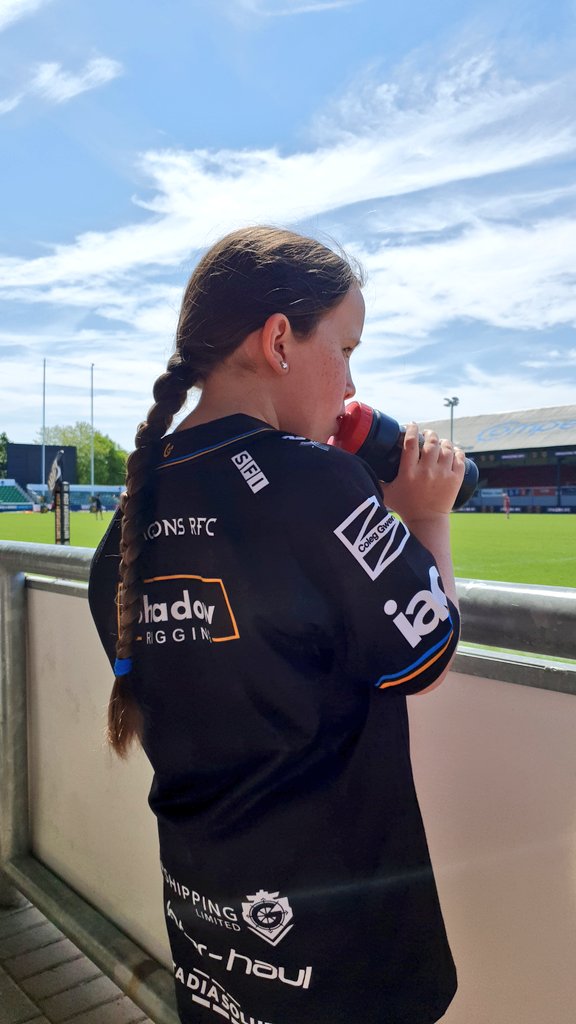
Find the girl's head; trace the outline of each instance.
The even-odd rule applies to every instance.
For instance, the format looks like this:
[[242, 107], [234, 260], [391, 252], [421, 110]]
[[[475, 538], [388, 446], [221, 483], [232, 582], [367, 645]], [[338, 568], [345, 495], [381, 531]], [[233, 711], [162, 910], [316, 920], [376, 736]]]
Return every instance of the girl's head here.
[[337, 415], [343, 411], [343, 400], [354, 392], [347, 368], [347, 357], [359, 338], [363, 317], [363, 303], [360, 293], [361, 273], [344, 258], [313, 239], [270, 227], [253, 227], [233, 232], [214, 245], [198, 263], [186, 288], [178, 324], [175, 351], [153, 388], [154, 402], [145, 421], [138, 426], [135, 451], [128, 458], [126, 492], [122, 500], [122, 530], [119, 605], [118, 669], [127, 672], [116, 679], [109, 710], [109, 737], [113, 746], [122, 756], [141, 729], [137, 706], [131, 695], [131, 665], [132, 640], [140, 610], [141, 581], [140, 560], [152, 469], [157, 455], [156, 444], [166, 432], [192, 386], [210, 387], [224, 368], [241, 373], [258, 373], [265, 378], [282, 429], [324, 441], [335, 428]]
[[195, 383], [204, 381], [212, 369], [239, 347], [247, 336], [264, 325], [269, 317], [277, 313], [286, 314], [295, 335], [303, 339], [312, 333], [323, 316], [341, 301], [352, 286], [363, 284], [359, 270], [353, 270], [348, 261], [315, 240], [284, 230], [268, 227], [254, 227], [239, 230], [227, 235], [207, 252], [195, 268], [185, 291], [176, 337], [176, 351], [189, 368]]

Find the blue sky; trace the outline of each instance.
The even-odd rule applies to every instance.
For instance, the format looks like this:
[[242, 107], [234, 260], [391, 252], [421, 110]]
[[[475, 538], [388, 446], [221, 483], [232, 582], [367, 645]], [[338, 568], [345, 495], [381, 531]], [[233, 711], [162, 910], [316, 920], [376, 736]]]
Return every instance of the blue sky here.
[[468, 7], [454, 0], [389, 4], [381, 0], [140, 0], [137, 5], [108, 0], [0, 0], [0, 426], [14, 442], [32, 442], [42, 422], [42, 363], [47, 359], [47, 425], [90, 418], [90, 365], [94, 364], [94, 425], [129, 449], [138, 423], [150, 405], [152, 384], [170, 354], [183, 286], [201, 251], [228, 230], [246, 223], [275, 223], [338, 242], [364, 265], [367, 275], [364, 343], [354, 358], [357, 397], [400, 419], [440, 419], [445, 396], [459, 395], [461, 416], [576, 403], [576, 3], [508, 0]]

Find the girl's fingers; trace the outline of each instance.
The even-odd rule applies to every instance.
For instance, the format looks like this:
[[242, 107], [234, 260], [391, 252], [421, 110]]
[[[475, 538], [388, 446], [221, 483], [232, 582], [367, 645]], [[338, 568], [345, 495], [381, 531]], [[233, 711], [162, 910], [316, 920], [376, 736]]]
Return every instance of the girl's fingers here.
[[440, 442], [440, 457], [444, 458], [451, 463], [455, 457], [456, 449], [452, 442], [446, 439], [442, 439]]
[[453, 468], [458, 471], [463, 480], [466, 468], [466, 456], [464, 450], [460, 448], [456, 448], [454, 453], [454, 457]]
[[404, 441], [404, 451], [403, 462], [415, 465], [419, 460], [420, 455], [419, 446], [419, 436], [418, 425], [412, 421], [406, 427]]
[[439, 439], [437, 433], [431, 430], [426, 430], [423, 432], [424, 442], [421, 453], [421, 457], [432, 462], [436, 462], [441, 454], [441, 444]]

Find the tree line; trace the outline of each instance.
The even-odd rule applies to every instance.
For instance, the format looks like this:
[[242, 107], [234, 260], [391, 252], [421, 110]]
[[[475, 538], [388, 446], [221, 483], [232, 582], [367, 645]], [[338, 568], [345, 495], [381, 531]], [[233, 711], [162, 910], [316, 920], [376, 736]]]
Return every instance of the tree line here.
[[[89, 422], [78, 421], [75, 425], [67, 426], [56, 425], [45, 429], [44, 443], [48, 445], [69, 445], [77, 448], [77, 479], [79, 484], [91, 485], [91, 444], [92, 432]], [[94, 431], [94, 475], [95, 485], [115, 485], [124, 483], [128, 453], [117, 444], [108, 436], [98, 431]], [[0, 477], [7, 477], [7, 447], [10, 442], [6, 432], [0, 432]], [[42, 431], [38, 431], [33, 443], [42, 445]]]

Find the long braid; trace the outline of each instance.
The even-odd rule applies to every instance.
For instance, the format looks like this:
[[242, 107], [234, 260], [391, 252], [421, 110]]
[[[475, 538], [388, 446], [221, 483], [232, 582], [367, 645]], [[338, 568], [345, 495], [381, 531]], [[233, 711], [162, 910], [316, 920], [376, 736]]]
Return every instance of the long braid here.
[[108, 740], [121, 757], [125, 757], [133, 739], [142, 738], [142, 715], [133, 693], [133, 675], [132, 656], [135, 628], [139, 618], [142, 589], [141, 560], [145, 542], [144, 533], [145, 519], [150, 489], [150, 477], [156, 454], [156, 444], [170, 427], [174, 416], [185, 402], [188, 390], [195, 382], [195, 374], [183, 362], [177, 351], [170, 358], [166, 371], [156, 381], [153, 389], [154, 403], [136, 432], [135, 449], [127, 460], [126, 490], [121, 499], [122, 528], [120, 547], [120, 583], [118, 595], [118, 617], [119, 627], [116, 651], [117, 659], [115, 668], [116, 676], [109, 704], [108, 717]]

